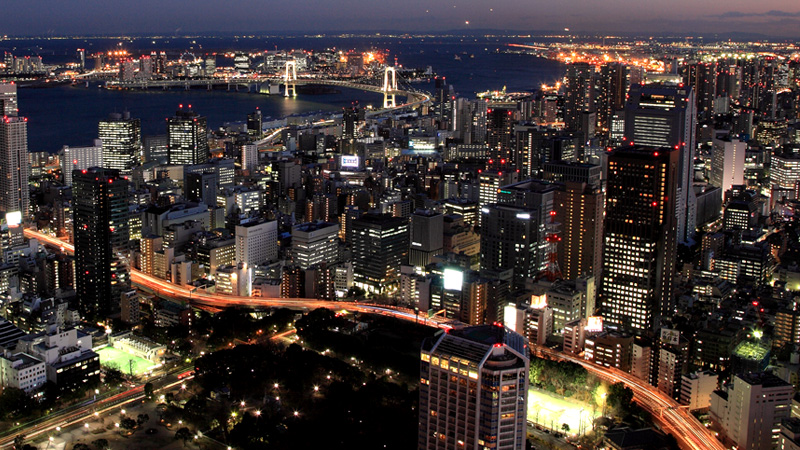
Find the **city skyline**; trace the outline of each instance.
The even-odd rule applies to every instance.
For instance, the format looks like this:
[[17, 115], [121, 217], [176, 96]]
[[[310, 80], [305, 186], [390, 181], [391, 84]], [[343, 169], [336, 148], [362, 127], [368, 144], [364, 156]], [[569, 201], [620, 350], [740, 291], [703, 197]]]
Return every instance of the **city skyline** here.
[[397, 30], [403, 32], [429, 32], [478, 30], [561, 31], [577, 34], [585, 33], [628, 34], [632, 33], [686, 35], [726, 33], [745, 33], [776, 37], [798, 37], [800, 33], [800, 10], [794, 10], [787, 1], [769, 0], [756, 4], [739, 0], [728, 2], [723, 10], [711, 2], [691, 2], [684, 0], [673, 2], [645, 3], [628, 0], [616, 0], [600, 4], [583, 0], [571, 0], [554, 4], [509, 0], [492, 4], [471, 0], [435, 3], [416, 1], [396, 5], [392, 8], [370, 8], [371, 3], [363, 0], [349, 0], [341, 2], [300, 2], [273, 5], [269, 8], [254, 0], [241, 0], [227, 3], [224, 9], [216, 9], [215, 4], [205, 0], [197, 1], [190, 10], [177, 0], [158, 1], [150, 0], [135, 3], [117, 2], [86, 1], [83, 8], [46, 0], [24, 2], [4, 11], [7, 21], [0, 30], [3, 35], [17, 36], [170, 33], [174, 34], [204, 32], [239, 33], [286, 33], [290, 32], [309, 33]]

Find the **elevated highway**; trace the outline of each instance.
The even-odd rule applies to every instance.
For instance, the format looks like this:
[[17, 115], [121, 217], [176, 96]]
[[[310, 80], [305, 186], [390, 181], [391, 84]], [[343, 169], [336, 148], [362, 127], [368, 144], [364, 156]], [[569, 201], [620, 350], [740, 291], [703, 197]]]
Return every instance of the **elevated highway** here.
[[[578, 357], [541, 346], [531, 345], [532, 354], [556, 360], [567, 361], [578, 364], [597, 377], [611, 383], [622, 382], [633, 391], [635, 401], [652, 415], [654, 421], [660, 425], [665, 431], [673, 435], [683, 450], [727, 450], [693, 415], [675, 401], [644, 381], [628, 373], [595, 364]], [[186, 301], [193, 305], [204, 307], [221, 308], [236, 306], [259, 307], [283, 307], [300, 310], [323, 308], [379, 314], [442, 329], [449, 329], [463, 324], [458, 322], [435, 316], [431, 318], [416, 315], [413, 310], [394, 306], [385, 306], [359, 302], [344, 302], [302, 298], [266, 298], [233, 296], [200, 292], [147, 275], [132, 268], [131, 273], [132, 284], [157, 293], [163, 296]], [[74, 246], [62, 240], [34, 230], [27, 229], [23, 232], [27, 238], [34, 238], [63, 252], [74, 253]]]

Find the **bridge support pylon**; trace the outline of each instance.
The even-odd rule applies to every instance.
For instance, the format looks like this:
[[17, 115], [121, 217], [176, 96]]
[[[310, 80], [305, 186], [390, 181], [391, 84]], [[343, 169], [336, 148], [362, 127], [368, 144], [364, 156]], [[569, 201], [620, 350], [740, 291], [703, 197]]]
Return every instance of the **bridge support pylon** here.
[[286, 61], [285, 73], [284, 77], [285, 85], [285, 97], [297, 97], [296, 84], [297, 79], [296, 68], [296, 60]]
[[392, 108], [396, 107], [396, 99], [397, 81], [395, 68], [392, 66], [387, 66], [385, 69], [382, 90], [384, 94], [384, 101], [383, 108]]

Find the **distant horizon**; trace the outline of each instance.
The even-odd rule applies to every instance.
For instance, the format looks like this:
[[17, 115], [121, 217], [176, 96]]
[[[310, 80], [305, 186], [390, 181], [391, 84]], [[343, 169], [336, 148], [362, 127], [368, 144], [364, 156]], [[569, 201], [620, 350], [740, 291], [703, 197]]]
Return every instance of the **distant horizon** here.
[[201, 31], [183, 31], [179, 33], [159, 32], [101, 33], [29, 34], [7, 34], [0, 36], [0, 42], [5, 40], [48, 39], [102, 39], [125, 38], [195, 38], [199, 37], [210, 38], [257, 38], [266, 37], [303, 38], [388, 37], [406, 36], [413, 37], [433, 36], [437, 37], [464, 36], [485, 37], [493, 35], [505, 37], [532, 37], [578, 39], [610, 38], [631, 39], [648, 38], [670, 40], [686, 39], [719, 40], [744, 39], [800, 42], [800, 30], [796, 37], [742, 31], [694, 33], [661, 32], [655, 33], [631, 32], [610, 32], [596, 31], [588, 32], [556, 30], [504, 29], [485, 28], [485, 29], [425, 31], [377, 30], [335, 30], [307, 32], [297, 30], [275, 31], [242, 31], [238, 32], [205, 30]]
[[730, 0], [722, 4], [708, 0], [641, 1], [637, 0], [562, 0], [558, 3], [541, 0], [498, 0], [488, 3], [481, 0], [455, 0], [435, 2], [416, 0], [392, 4], [378, 4], [365, 0], [297, 0], [293, 2], [266, 3], [260, 0], [231, 0], [222, 4], [209, 0], [195, 0], [190, 3], [179, 0], [140, 0], [136, 2], [113, 0], [84, 0], [80, 2], [64, 2], [56, 0], [28, 0], [4, 7], [0, 35], [19, 36], [162, 35], [195, 34], [203, 30], [212, 30], [216, 33], [249, 34], [318, 34], [395, 30], [404, 33], [440, 33], [444, 30], [467, 32], [471, 30], [510, 30], [517, 31], [570, 29], [572, 33], [583, 35], [603, 34], [648, 36], [655, 35], [705, 35], [743, 33], [786, 39], [800, 39], [800, 9], [787, 9], [793, 4], [785, 0]]

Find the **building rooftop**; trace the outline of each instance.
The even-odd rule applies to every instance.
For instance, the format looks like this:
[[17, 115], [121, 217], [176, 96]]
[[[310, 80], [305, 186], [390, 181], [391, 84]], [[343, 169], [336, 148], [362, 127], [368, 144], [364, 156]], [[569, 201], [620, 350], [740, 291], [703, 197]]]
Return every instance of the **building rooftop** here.
[[767, 388], [774, 387], [791, 387], [791, 384], [788, 383], [774, 374], [767, 372], [753, 372], [749, 373], [736, 375], [741, 379], [751, 385], [760, 385]]

